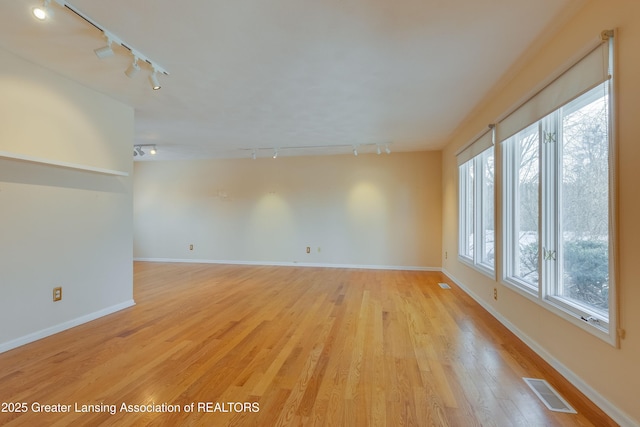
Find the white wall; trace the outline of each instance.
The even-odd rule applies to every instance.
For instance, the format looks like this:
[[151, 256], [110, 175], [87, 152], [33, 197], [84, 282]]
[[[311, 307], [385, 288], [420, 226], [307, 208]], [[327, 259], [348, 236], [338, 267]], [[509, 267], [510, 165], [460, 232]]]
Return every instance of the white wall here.
[[[443, 259], [443, 269], [468, 289], [478, 300], [518, 333], [541, 354], [622, 425], [640, 425], [640, 408], [638, 404], [640, 348], [640, 289], [638, 285], [638, 260], [640, 256], [640, 205], [637, 186], [640, 181], [638, 162], [640, 158], [640, 123], [638, 119], [640, 92], [640, 56], [637, 51], [640, 44], [640, 2], [629, 0], [593, 1], [588, 2], [540, 51], [527, 53], [528, 59], [519, 71], [509, 73], [513, 78], [494, 90], [493, 94], [459, 130], [443, 152], [443, 250], [449, 253], [448, 259]], [[619, 276], [618, 280], [621, 322], [619, 326], [627, 331], [618, 349], [588, 333], [517, 293], [466, 266], [457, 259], [457, 219], [458, 215], [456, 151], [489, 123], [493, 122], [584, 47], [596, 39], [602, 30], [617, 28], [618, 77], [617, 107], [619, 155], [617, 173], [618, 178]], [[493, 287], [498, 287], [499, 299], [493, 300]]]
[[[264, 158], [260, 159], [210, 160], [163, 162], [136, 162], [134, 178], [134, 256], [138, 259], [196, 260], [265, 263], [439, 268], [441, 237], [441, 160], [439, 152], [382, 154]], [[304, 252], [307, 246], [311, 246], [311, 254]]]
[[[115, 176], [36, 163], [0, 158], [0, 352], [133, 304], [132, 263], [132, 179], [133, 109], [119, 103], [0, 49], [0, 151], [90, 167], [128, 172], [130, 176]], [[52, 291], [55, 286], [63, 286], [63, 300], [52, 302]]]

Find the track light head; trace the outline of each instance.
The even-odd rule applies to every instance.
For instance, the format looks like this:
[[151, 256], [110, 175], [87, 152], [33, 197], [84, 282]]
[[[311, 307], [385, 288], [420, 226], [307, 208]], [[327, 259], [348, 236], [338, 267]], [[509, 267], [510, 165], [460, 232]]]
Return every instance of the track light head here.
[[390, 151], [388, 144], [385, 144], [385, 150], [386, 154], [390, 154], [391, 153], [391, 149]]
[[157, 154], [157, 150], [155, 145], [153, 146], [152, 147], [149, 152], [151, 155], [155, 155]]
[[154, 91], [155, 90], [159, 90], [161, 87], [157, 74], [157, 71], [154, 69], [153, 73], [149, 76], [149, 80]]
[[141, 146], [136, 146], [135, 149], [138, 155], [143, 156], [145, 155], [144, 151], [142, 150]]
[[50, 8], [49, 3], [50, 5], [50, 0], [44, 0], [42, 6], [33, 7], [32, 12], [34, 16], [34, 17], [41, 21], [43, 21], [49, 17], [53, 17], [54, 13], [52, 9]]
[[278, 155], [278, 149], [276, 149], [278, 148], [274, 149], [274, 152], [272, 157], [274, 158], [272, 159], [276, 159]]
[[110, 44], [96, 49], [95, 48], [94, 52], [98, 58], [102, 59], [110, 57], [114, 55], [114, 53], [112, 49]]
[[47, 14], [44, 8], [42, 7], [34, 7], [32, 10], [33, 15], [38, 19], [40, 20], [44, 20], [47, 18]]
[[381, 154], [381, 150], [380, 145], [375, 146], [377, 147], [377, 150], [376, 151], [379, 156]]
[[125, 71], [124, 73], [130, 78], [131, 78], [135, 77], [140, 70], [140, 66], [138, 64], [138, 58], [134, 56], [134, 57], [133, 61]]
[[107, 40], [107, 44], [105, 46], [95, 49], [94, 52], [98, 58], [102, 59], [113, 56], [114, 52], [111, 45], [112, 45], [112, 40], [110, 35], [105, 32], [104, 31], [104, 36], [105, 36]]
[[254, 150], [253, 148], [251, 156], [253, 160], [256, 160], [257, 156], [255, 148]]
[[354, 145], [353, 150], [353, 152], [354, 156], [358, 156], [358, 152], [356, 147]]

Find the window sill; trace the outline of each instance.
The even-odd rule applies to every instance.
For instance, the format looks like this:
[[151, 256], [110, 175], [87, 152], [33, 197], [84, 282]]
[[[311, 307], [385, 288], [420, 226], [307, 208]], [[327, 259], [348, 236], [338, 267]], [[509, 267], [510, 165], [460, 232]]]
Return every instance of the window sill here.
[[503, 278], [500, 283], [557, 316], [569, 322], [596, 337], [619, 349], [619, 341], [615, 326], [615, 322], [610, 319], [607, 327], [600, 326], [589, 322], [582, 319], [580, 314], [574, 311], [569, 309], [562, 304], [549, 297], [543, 298], [536, 293], [522, 286], [515, 283], [507, 278]]

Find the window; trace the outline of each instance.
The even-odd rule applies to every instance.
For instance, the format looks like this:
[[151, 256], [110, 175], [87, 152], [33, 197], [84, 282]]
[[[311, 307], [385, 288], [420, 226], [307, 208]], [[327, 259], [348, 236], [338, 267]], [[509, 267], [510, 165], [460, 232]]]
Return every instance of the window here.
[[495, 185], [494, 172], [494, 162], [493, 131], [490, 131], [474, 142], [458, 156], [459, 162], [459, 255], [462, 260], [480, 270], [493, 276], [495, 267], [495, 221], [494, 208], [495, 204], [494, 189]]
[[609, 248], [610, 244], [609, 227], [610, 223], [609, 202], [610, 197], [609, 168], [609, 104], [608, 83], [605, 82], [502, 142], [504, 179], [503, 201], [505, 224], [505, 281], [562, 309], [604, 330], [608, 330], [610, 273]]
[[603, 43], [591, 50], [576, 63], [497, 124], [496, 128], [501, 151], [502, 219], [503, 228], [502, 275], [503, 281], [553, 311], [613, 343], [615, 339], [616, 311], [613, 248], [614, 213], [612, 172], [614, 143], [611, 133], [611, 105], [613, 32], [603, 32]]
[[535, 123], [508, 140], [504, 143], [503, 156], [504, 161], [503, 168], [505, 175], [503, 205], [506, 209], [504, 214], [506, 234], [505, 243], [505, 275], [515, 284], [530, 292], [537, 294], [539, 282], [539, 175], [540, 151], [539, 136], [539, 125]]

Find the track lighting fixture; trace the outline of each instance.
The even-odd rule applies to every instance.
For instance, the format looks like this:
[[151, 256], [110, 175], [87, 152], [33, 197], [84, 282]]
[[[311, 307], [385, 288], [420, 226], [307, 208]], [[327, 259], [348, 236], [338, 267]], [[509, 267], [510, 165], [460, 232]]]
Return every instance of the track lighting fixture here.
[[125, 71], [125, 74], [130, 78], [131, 78], [135, 77], [140, 70], [140, 66], [138, 64], [138, 59], [134, 54], [134, 58], [132, 62], [129, 66]]
[[146, 145], [140, 144], [142, 145], [136, 145], [135, 144], [133, 153], [134, 157], [139, 156], [143, 156], [146, 154], [143, 148], [145, 149], [147, 148], [149, 149], [148, 153], [152, 155], [156, 155], [157, 154], [157, 150], [156, 145]]
[[[159, 74], [170, 75], [167, 71], [157, 63], [144, 55], [101, 25], [65, 0], [53, 0], [62, 8], [70, 11], [85, 21], [93, 27], [102, 32], [107, 41], [106, 45], [94, 50], [95, 54], [101, 59], [114, 55], [112, 44], [116, 44], [128, 51], [133, 55], [133, 63], [126, 69], [125, 73], [128, 77], [132, 78], [139, 72], [141, 63], [149, 66], [154, 71], [149, 77], [153, 90], [157, 90], [161, 88], [158, 76]], [[48, 17], [53, 16], [53, 10], [50, 9], [51, 0], [42, 0], [42, 6], [34, 7], [32, 10], [33, 15], [39, 20], [44, 20]]]
[[95, 49], [94, 52], [98, 58], [102, 59], [113, 56], [114, 52], [112, 48], [112, 38], [108, 33], [104, 32], [104, 35], [107, 40], [107, 44], [105, 46]]
[[357, 156], [364, 153], [363, 155], [376, 153], [380, 155], [383, 149], [387, 154], [391, 153], [390, 147], [391, 142], [387, 143], [368, 143], [320, 146], [288, 146], [277, 148], [266, 147], [248, 148], [241, 148], [240, 151], [246, 151], [246, 157], [250, 156], [255, 160], [260, 153], [270, 152], [272, 157], [276, 159], [282, 150], [287, 153], [295, 151], [299, 153], [308, 150], [313, 154], [319, 154], [323, 152], [327, 154], [332, 154], [345, 153], [350, 149], [353, 155]]
[[157, 74], [157, 70], [156, 72], [155, 68], [151, 75], [150, 73], [149, 80], [150, 82], [153, 90], [159, 90], [161, 87]]

